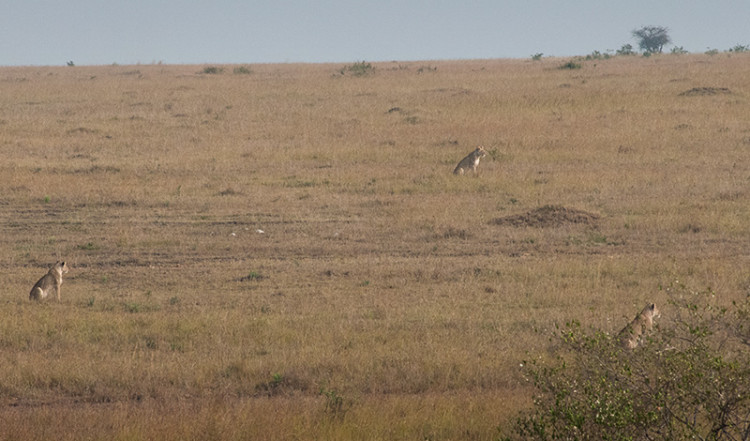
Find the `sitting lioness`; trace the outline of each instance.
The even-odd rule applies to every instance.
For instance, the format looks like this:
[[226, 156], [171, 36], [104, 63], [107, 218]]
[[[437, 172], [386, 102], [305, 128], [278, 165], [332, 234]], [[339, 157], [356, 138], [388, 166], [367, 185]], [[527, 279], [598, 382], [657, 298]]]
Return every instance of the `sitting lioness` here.
[[660, 310], [652, 303], [646, 306], [630, 323], [621, 330], [618, 336], [622, 345], [627, 348], [632, 349], [643, 343], [643, 339], [653, 328], [654, 319], [660, 317]]
[[63, 281], [62, 278], [63, 273], [68, 273], [68, 268], [65, 262], [58, 261], [33, 287], [29, 295], [29, 299], [40, 301], [44, 299], [49, 295], [51, 291], [55, 291], [58, 302], [61, 300], [60, 295], [60, 288]]
[[483, 147], [479, 145], [474, 151], [470, 153], [460, 161], [454, 170], [454, 174], [458, 175], [462, 175], [469, 172], [469, 171], [473, 171], [476, 176], [477, 172], [477, 168], [479, 164], [481, 158], [485, 157], [487, 154]]

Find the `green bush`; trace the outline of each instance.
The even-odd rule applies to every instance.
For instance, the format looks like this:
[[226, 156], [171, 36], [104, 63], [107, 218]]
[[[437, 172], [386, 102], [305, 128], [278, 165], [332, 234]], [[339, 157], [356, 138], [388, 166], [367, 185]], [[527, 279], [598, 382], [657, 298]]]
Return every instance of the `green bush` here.
[[364, 76], [373, 73], [374, 69], [370, 63], [366, 63], [364, 60], [360, 62], [356, 62], [352, 65], [343, 67], [339, 72], [343, 75], [350, 74], [354, 76]]
[[245, 66], [234, 67], [233, 72], [235, 74], [251, 74], [252, 72], [253, 71], [249, 68]]
[[594, 50], [592, 53], [586, 56], [586, 60], [606, 60], [610, 58], [610, 54], [606, 53], [602, 53], [598, 50]]
[[634, 55], [637, 53], [633, 50], [633, 46], [629, 44], [626, 44], [616, 51], [616, 55], [623, 55], [625, 56]]
[[571, 60], [564, 64], [559, 67], [561, 69], [568, 69], [572, 70], [576, 69], [580, 69], [582, 68], [582, 64]]
[[212, 66], [206, 66], [202, 71], [203, 74], [220, 74], [224, 72], [224, 69], [220, 67]]
[[571, 322], [557, 332], [553, 342], [554, 360], [538, 359], [524, 366], [536, 390], [533, 408], [517, 419], [509, 434], [503, 433], [504, 440], [721, 440], [747, 440], [750, 436], [750, 300], [725, 308], [717, 307], [712, 291], [691, 292], [682, 286], [672, 286], [666, 290], [671, 299], [667, 308], [669, 316], [642, 345], [633, 350], [622, 348], [614, 337], [600, 331], [586, 330], [577, 322]]
[[671, 49], [671, 54], [681, 55], [682, 54], [686, 54], [689, 52], [686, 50], [681, 46], [676, 46]]

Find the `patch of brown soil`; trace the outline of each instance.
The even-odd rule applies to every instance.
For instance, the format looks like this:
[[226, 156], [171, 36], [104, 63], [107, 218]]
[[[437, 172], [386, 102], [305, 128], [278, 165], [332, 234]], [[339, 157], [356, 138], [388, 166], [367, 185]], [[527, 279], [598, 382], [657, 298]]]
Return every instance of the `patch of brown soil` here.
[[545, 206], [535, 209], [526, 213], [493, 219], [491, 223], [498, 225], [506, 225], [518, 227], [528, 226], [533, 227], [553, 227], [571, 224], [591, 225], [595, 225], [599, 219], [598, 215], [579, 210], [553, 205], [545, 205]]
[[707, 95], [728, 94], [732, 93], [730, 89], [721, 87], [722, 88], [712, 87], [697, 87], [683, 92], [678, 95], [681, 96], [702, 96]]

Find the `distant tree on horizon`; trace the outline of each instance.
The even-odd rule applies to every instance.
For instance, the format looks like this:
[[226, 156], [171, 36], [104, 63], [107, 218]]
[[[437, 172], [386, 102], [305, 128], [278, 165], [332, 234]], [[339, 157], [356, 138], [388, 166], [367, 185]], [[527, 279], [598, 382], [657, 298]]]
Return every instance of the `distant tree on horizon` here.
[[661, 26], [645, 26], [643, 27], [632, 31], [632, 35], [639, 40], [639, 48], [648, 53], [662, 53], [664, 45], [671, 43], [671, 39], [668, 34], [668, 28]]

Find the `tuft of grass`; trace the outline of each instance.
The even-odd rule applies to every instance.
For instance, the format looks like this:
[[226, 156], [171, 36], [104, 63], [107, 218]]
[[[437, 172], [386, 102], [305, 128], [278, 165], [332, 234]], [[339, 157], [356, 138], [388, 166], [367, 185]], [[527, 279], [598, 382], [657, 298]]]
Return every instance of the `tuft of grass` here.
[[87, 251], [94, 251], [99, 249], [99, 246], [92, 242], [88, 242], [84, 244], [75, 245], [78, 250]]
[[251, 271], [251, 272], [247, 274], [247, 275], [240, 278], [240, 281], [259, 281], [265, 278], [265, 276], [264, 276], [259, 273], [255, 271]]
[[349, 409], [349, 407], [345, 401], [344, 397], [334, 389], [321, 389], [320, 393], [325, 399], [324, 411], [329, 417], [336, 418], [343, 418], [346, 413]]

